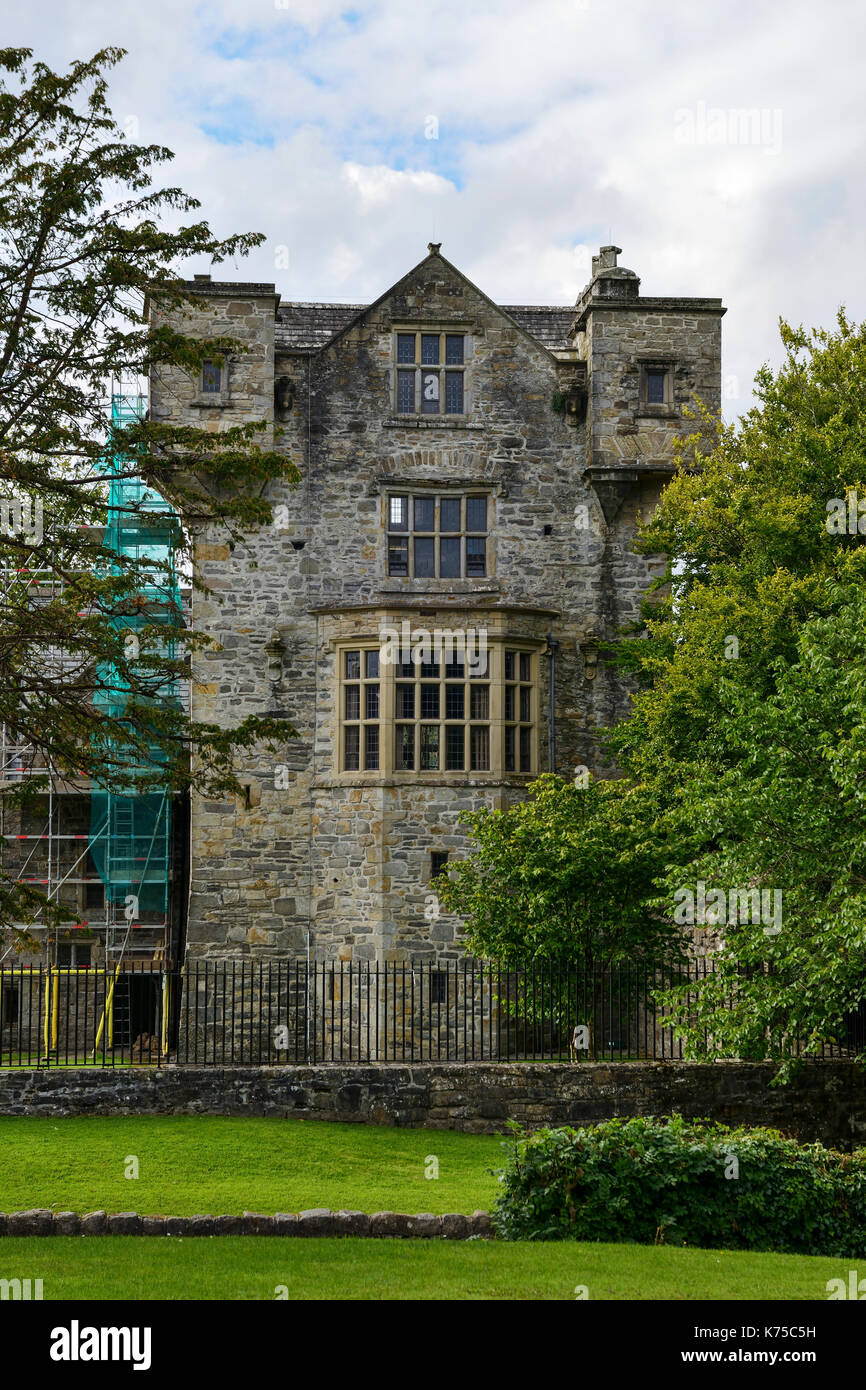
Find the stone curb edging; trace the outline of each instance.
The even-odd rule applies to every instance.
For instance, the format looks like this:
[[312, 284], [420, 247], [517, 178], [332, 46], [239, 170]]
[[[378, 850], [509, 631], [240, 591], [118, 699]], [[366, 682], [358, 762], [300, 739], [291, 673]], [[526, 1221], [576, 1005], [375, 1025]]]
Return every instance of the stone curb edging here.
[[35, 1209], [0, 1215], [0, 1236], [105, 1235], [168, 1236], [255, 1236], [433, 1238], [459, 1240], [492, 1237], [490, 1213], [478, 1210], [470, 1216], [463, 1214], [405, 1214], [387, 1211], [368, 1214], [359, 1211], [319, 1209], [271, 1215], [247, 1212], [239, 1216], [223, 1215], [195, 1215], [187, 1217], [143, 1215], [133, 1212], [110, 1214], [100, 1210], [84, 1214]]

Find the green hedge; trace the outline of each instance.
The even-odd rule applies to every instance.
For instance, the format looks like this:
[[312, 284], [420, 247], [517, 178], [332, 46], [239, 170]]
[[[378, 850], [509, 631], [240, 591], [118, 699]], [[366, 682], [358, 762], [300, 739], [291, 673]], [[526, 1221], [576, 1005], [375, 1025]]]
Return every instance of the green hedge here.
[[720, 1124], [687, 1121], [676, 1115], [667, 1120], [647, 1119], [612, 1120], [588, 1128], [544, 1130], [528, 1133], [513, 1123], [509, 1162], [499, 1175], [501, 1187], [493, 1216], [496, 1233], [509, 1240], [574, 1240], [669, 1244], [866, 1258], [866, 1149], [845, 1155], [816, 1144], [801, 1144], [767, 1128], [730, 1128]]

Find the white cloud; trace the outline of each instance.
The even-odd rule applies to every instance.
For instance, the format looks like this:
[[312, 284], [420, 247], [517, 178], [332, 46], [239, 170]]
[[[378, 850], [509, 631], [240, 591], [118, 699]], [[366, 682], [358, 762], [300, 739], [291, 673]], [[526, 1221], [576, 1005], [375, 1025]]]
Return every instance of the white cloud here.
[[330, 254], [328, 261], [328, 272], [332, 277], [335, 284], [341, 288], [360, 270], [362, 259], [359, 251], [342, 242], [337, 244]]
[[[217, 273], [273, 279], [285, 298], [372, 300], [422, 257], [430, 239], [492, 297], [503, 302], [573, 302], [586, 280], [586, 263], [573, 249], [615, 240], [648, 294], [720, 295], [730, 309], [723, 325], [726, 373], [738, 378], [740, 396], [726, 402], [728, 414], [746, 407], [753, 373], [762, 360], [779, 360], [777, 319], [829, 325], [842, 301], [856, 319], [866, 317], [866, 275], [859, 250], [866, 208], [862, 173], [866, 115], [860, 95], [866, 12], [855, 0], [830, 0], [819, 24], [806, 0], [734, 0], [722, 7], [670, 0], [662, 7], [623, 0], [614, 9], [598, 0], [440, 0], [431, 7], [390, 0], [244, 0], [47, 0], [37, 11], [0, 0], [4, 43], [30, 45], [54, 67], [113, 43], [130, 52], [112, 78], [112, 100], [119, 119], [136, 118], [142, 140], [168, 144], [178, 155], [165, 178], [195, 194], [216, 231], [264, 230], [268, 241], [246, 261]], [[781, 135], [774, 153], [761, 144], [677, 140], [677, 112], [755, 110]], [[424, 138], [429, 115], [438, 119], [437, 139]]]
[[433, 173], [425, 171], [398, 171], [383, 165], [365, 167], [355, 163], [346, 163], [343, 167], [343, 177], [358, 196], [358, 210], [363, 215], [376, 206], [390, 205], [399, 200], [402, 195], [418, 192], [425, 194], [439, 195], [453, 191], [453, 185], [447, 180]]

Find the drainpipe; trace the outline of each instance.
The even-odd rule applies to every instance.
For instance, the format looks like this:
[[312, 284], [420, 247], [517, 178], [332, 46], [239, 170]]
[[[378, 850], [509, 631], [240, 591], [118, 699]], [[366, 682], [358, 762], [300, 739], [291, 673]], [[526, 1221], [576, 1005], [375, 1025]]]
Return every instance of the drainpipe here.
[[547, 637], [548, 653], [550, 660], [550, 698], [549, 721], [549, 749], [550, 771], [555, 773], [556, 750], [555, 701], [556, 663], [556, 652], [560, 644], [558, 640], [549, 633]]
[[309, 1066], [311, 1061], [310, 1046], [310, 958], [311, 934], [309, 929], [306, 934], [306, 983], [305, 1006], [305, 1031], [306, 1061]]

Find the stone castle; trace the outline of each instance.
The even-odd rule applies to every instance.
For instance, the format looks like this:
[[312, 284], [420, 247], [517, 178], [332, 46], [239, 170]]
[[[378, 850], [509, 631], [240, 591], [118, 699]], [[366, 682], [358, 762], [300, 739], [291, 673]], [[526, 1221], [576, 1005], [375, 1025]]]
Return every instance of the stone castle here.
[[649, 514], [674, 467], [674, 437], [693, 432], [683, 410], [700, 399], [714, 413], [720, 408], [720, 300], [640, 296], [638, 275], [618, 265], [619, 247], [604, 246], [575, 305], [496, 305], [431, 244], [427, 255], [373, 304], [281, 303], [273, 285], [194, 279], [183, 327], [203, 337], [231, 334], [249, 349], [229, 360], [206, 363], [198, 381], [178, 372], [154, 374], [149, 391], [152, 417], [213, 428], [265, 418], [303, 479], [297, 488], [271, 486], [274, 522], [235, 543], [216, 526], [196, 534], [197, 557], [213, 595], [193, 597], [194, 624], [220, 644], [193, 657], [191, 708], [195, 717], [229, 724], [248, 713], [281, 713], [301, 735], [244, 770], [245, 795], [229, 803], [192, 800], [185, 958], [311, 956], [312, 960], [442, 962], [462, 957], [459, 922], [437, 911], [435, 877], [468, 843], [458, 821], [461, 810], [511, 805], [541, 771], [601, 770], [598, 731], [625, 714], [630, 693], [622, 677], [599, 660], [599, 644], [638, 617], [641, 596], [665, 562], [631, 552], [639, 516]]

